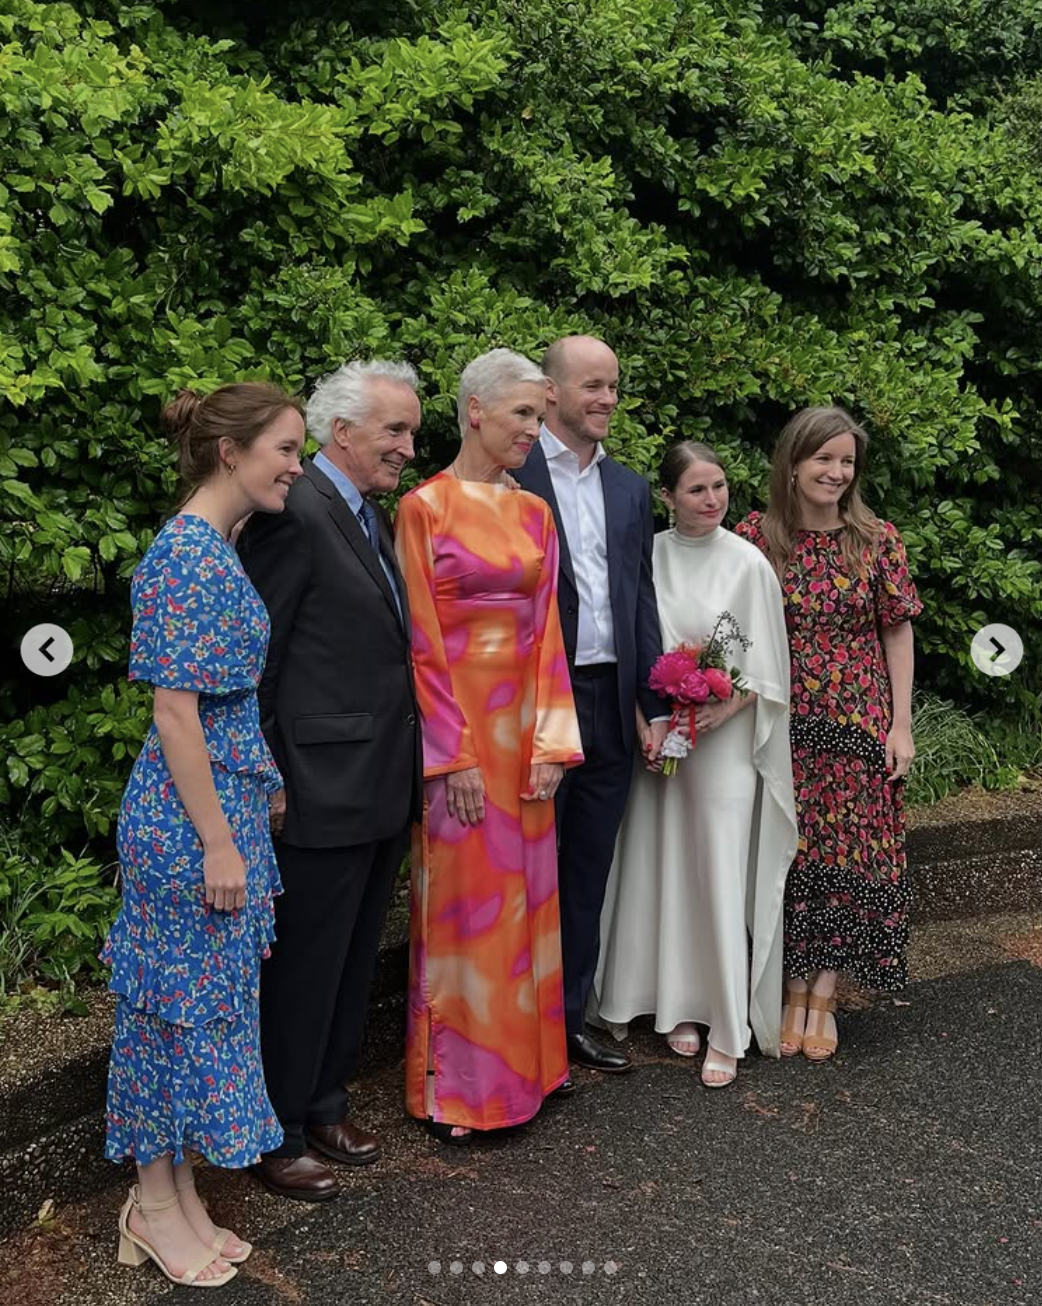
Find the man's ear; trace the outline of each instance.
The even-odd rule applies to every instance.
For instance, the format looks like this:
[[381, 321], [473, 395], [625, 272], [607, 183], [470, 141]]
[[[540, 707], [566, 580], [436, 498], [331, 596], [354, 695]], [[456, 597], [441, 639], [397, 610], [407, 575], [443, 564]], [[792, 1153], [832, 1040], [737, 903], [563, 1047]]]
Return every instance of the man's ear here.
[[341, 417], [334, 417], [332, 424], [332, 434], [333, 442], [342, 448], [346, 447], [349, 441], [351, 423]]
[[553, 378], [547, 377], [546, 400], [547, 404], [556, 404], [558, 400], [557, 385]]

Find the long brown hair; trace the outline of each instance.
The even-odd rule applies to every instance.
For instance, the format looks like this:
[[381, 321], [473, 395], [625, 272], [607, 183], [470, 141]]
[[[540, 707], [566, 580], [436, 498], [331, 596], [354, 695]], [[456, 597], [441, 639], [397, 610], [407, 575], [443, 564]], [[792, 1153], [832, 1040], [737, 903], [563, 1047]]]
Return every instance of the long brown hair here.
[[161, 421], [165, 430], [177, 442], [182, 490], [180, 506], [184, 504], [194, 491], [212, 477], [220, 468], [220, 441], [226, 437], [242, 450], [248, 448], [285, 409], [293, 409], [303, 416], [304, 408], [300, 399], [290, 395], [278, 386], [268, 382], [244, 382], [224, 385], [206, 395], [185, 388], [162, 410]]
[[829, 439], [849, 433], [855, 441], [855, 462], [853, 479], [840, 498], [838, 506], [842, 525], [840, 533], [842, 556], [850, 573], [865, 575], [868, 559], [874, 551], [883, 525], [862, 501], [858, 484], [866, 462], [869, 440], [867, 433], [843, 408], [832, 406], [803, 408], [793, 416], [780, 433], [772, 459], [769, 503], [762, 522], [768, 558], [782, 579], [794, 552], [797, 534], [800, 529], [800, 514], [795, 482], [796, 466], [813, 456]]

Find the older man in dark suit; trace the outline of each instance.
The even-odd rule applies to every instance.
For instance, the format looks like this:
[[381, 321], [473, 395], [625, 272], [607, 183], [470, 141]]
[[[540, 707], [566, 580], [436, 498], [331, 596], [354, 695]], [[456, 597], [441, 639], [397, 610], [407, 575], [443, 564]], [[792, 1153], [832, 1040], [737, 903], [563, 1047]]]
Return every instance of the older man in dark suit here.
[[618, 399], [619, 365], [613, 350], [589, 335], [559, 339], [545, 354], [541, 367], [549, 379], [546, 422], [525, 466], [513, 474], [524, 488], [543, 497], [552, 508], [560, 541], [559, 607], [586, 761], [567, 774], [556, 795], [566, 1021], [571, 1061], [606, 1073], [628, 1071], [632, 1064], [622, 1052], [602, 1046], [586, 1033], [584, 1017], [600, 951], [599, 922], [616, 839], [629, 791], [637, 732], [636, 704], [650, 724], [640, 742], [646, 754], [656, 755], [666, 732], [659, 699], [646, 687], [650, 667], [662, 650], [651, 566], [653, 529], [649, 483], [607, 456], [603, 446]]
[[308, 428], [323, 446], [289, 491], [284, 513], [252, 515], [238, 543], [242, 561], [268, 609], [272, 627], [267, 662], [259, 692], [262, 726], [285, 781], [285, 800], [271, 814], [284, 893], [276, 902], [276, 942], [261, 975], [261, 1037], [266, 1086], [286, 1135], [282, 1147], [262, 1158], [254, 1173], [269, 1190], [297, 1200], [320, 1201], [337, 1195], [335, 1175], [308, 1147], [335, 1161], [358, 1166], [377, 1159], [378, 1141], [349, 1120], [346, 1082], [357, 1060], [380, 933], [411, 822], [420, 815], [422, 789], [420, 744], [410, 654], [406, 592], [395, 561], [389, 519], [371, 496], [394, 490], [413, 451], [421, 416], [414, 369], [404, 364], [376, 362], [348, 364], [319, 384], [307, 407]]

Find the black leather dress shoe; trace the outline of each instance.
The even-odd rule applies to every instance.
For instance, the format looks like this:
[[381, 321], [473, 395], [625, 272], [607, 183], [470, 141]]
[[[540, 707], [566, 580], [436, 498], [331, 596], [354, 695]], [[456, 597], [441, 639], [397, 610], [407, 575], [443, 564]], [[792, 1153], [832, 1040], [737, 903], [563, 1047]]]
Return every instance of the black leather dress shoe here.
[[586, 1034], [568, 1035], [567, 1042], [569, 1057], [572, 1062], [588, 1068], [607, 1073], [623, 1073], [632, 1069], [632, 1062], [622, 1052], [602, 1046]]
[[316, 1158], [306, 1154], [298, 1157], [262, 1156], [260, 1161], [251, 1167], [251, 1171], [263, 1186], [275, 1195], [299, 1201], [316, 1202], [331, 1200], [338, 1196], [339, 1189], [333, 1172]]
[[331, 1125], [313, 1125], [306, 1130], [306, 1137], [309, 1144], [325, 1156], [342, 1163], [356, 1166], [370, 1164], [378, 1158], [380, 1150], [377, 1137], [345, 1121]]

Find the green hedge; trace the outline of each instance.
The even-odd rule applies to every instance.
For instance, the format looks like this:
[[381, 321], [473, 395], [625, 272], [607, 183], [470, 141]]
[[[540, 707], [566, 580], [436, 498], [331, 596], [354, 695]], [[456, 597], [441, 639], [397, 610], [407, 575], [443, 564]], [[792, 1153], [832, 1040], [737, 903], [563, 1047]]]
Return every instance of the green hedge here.
[[[157, 434], [158, 407], [179, 387], [264, 375], [301, 388], [350, 355], [403, 354], [424, 377], [425, 440], [414, 479], [449, 457], [453, 387], [464, 362], [499, 342], [536, 356], [553, 337], [578, 328], [600, 332], [621, 354], [625, 387], [613, 447], [648, 475], [676, 436], [708, 436], [729, 466], [737, 513], [762, 500], [771, 439], [792, 408], [831, 399], [852, 407], [876, 435], [867, 497], [903, 530], [927, 610], [918, 626], [921, 682], [1016, 728], [1037, 727], [1042, 660], [1041, 185], [1029, 124], [1037, 123], [1038, 3], [1007, 3], [997, 27], [983, 3], [761, 5], [722, 0], [414, 1], [398, 5], [46, 4], [8, 0], [0, 13], [0, 579], [6, 591], [6, 671], [0, 684], [0, 815], [27, 821], [25, 837], [49, 858], [107, 838], [148, 706], [125, 682], [128, 578], [173, 498], [171, 451]], [[19, 635], [44, 614], [72, 627], [78, 658], [65, 676], [29, 685], [16, 660]], [[996, 619], [1020, 628], [1029, 651], [1017, 677], [994, 683], [974, 673], [967, 652], [973, 630]]]

